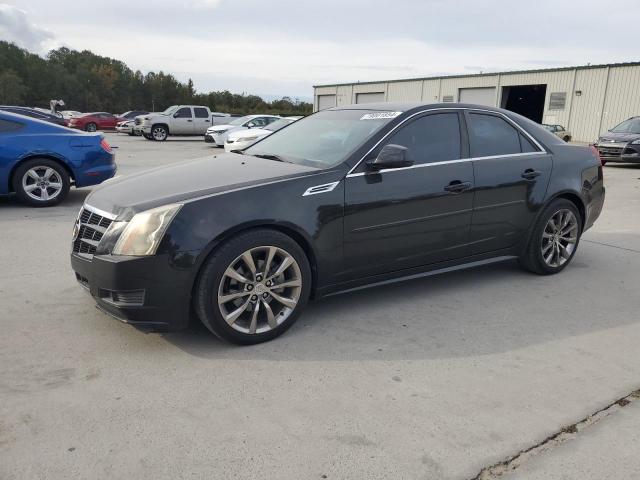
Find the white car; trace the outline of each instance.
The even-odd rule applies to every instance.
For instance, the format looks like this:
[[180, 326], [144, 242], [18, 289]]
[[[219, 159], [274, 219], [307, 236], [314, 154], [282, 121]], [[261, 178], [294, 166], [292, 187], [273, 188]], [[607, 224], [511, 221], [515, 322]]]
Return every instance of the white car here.
[[297, 117], [284, 117], [270, 124], [263, 128], [244, 129], [230, 132], [227, 136], [224, 146], [226, 152], [238, 151], [246, 148], [263, 138], [275, 132], [301, 118], [303, 117], [295, 116]]
[[119, 122], [117, 123], [115, 128], [118, 133], [125, 133], [132, 136], [135, 135], [139, 135], [139, 133], [135, 133], [134, 130], [135, 122], [132, 118], [132, 120], [128, 120]]
[[245, 115], [247, 116], [240, 117], [226, 124], [216, 125], [208, 128], [205, 134], [205, 141], [208, 143], [214, 143], [220, 147], [224, 146], [226, 140], [229, 133], [233, 131], [257, 128], [263, 128], [277, 120], [279, 120], [281, 117], [273, 115]]

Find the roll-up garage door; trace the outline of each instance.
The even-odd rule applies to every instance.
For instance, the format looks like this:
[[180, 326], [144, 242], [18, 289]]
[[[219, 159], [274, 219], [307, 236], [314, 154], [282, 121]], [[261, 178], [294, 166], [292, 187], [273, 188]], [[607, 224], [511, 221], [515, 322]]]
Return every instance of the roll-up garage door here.
[[318, 110], [325, 110], [323, 109], [331, 108], [336, 106], [336, 95], [318, 95]]
[[496, 101], [495, 97], [496, 93], [495, 87], [491, 87], [487, 88], [461, 88], [459, 91], [459, 103], [465, 103], [489, 106], [496, 106]]
[[370, 92], [366, 93], [356, 93], [356, 103], [359, 104], [368, 103], [381, 102], [385, 102], [385, 92]]

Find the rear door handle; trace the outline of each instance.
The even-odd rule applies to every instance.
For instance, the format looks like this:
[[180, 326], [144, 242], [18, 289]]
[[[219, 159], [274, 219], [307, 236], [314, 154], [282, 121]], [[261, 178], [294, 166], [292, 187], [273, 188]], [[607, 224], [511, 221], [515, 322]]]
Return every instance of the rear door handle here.
[[188, 119], [187, 122], [191, 122], [194, 120]]
[[530, 180], [531, 180], [539, 176], [542, 172], [534, 170], [529, 168], [524, 171], [521, 176], [525, 179]]
[[459, 180], [455, 180], [450, 182], [450, 184], [444, 187], [444, 190], [453, 193], [460, 193], [471, 188], [471, 182], [462, 182]]

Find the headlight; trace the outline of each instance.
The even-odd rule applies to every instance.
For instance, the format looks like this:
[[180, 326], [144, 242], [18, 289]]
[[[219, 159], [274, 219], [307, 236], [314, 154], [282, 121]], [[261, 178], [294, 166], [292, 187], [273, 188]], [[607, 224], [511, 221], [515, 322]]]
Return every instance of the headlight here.
[[226, 133], [227, 130], [216, 130], [218, 131], [213, 131], [212, 134], [216, 135], [220, 135]]
[[171, 204], [141, 212], [136, 214], [124, 229], [115, 245], [112, 253], [116, 255], [126, 255], [137, 256], [154, 255], [165, 232], [174, 217], [183, 205], [181, 204]]
[[638, 139], [637, 139], [631, 142], [632, 145], [640, 145], [640, 138]]

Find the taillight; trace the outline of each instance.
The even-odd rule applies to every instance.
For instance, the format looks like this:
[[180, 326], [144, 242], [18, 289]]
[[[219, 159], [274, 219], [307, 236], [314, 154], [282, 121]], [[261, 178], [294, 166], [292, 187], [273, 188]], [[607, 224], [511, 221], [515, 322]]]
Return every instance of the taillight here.
[[105, 151], [108, 153], [112, 153], [112, 151], [111, 147], [107, 141], [103, 138], [100, 143], [100, 145], [104, 151]]
[[601, 156], [600, 155], [599, 151], [595, 145], [590, 145], [590, 149], [593, 155], [599, 160], [601, 165], [603, 165]]

